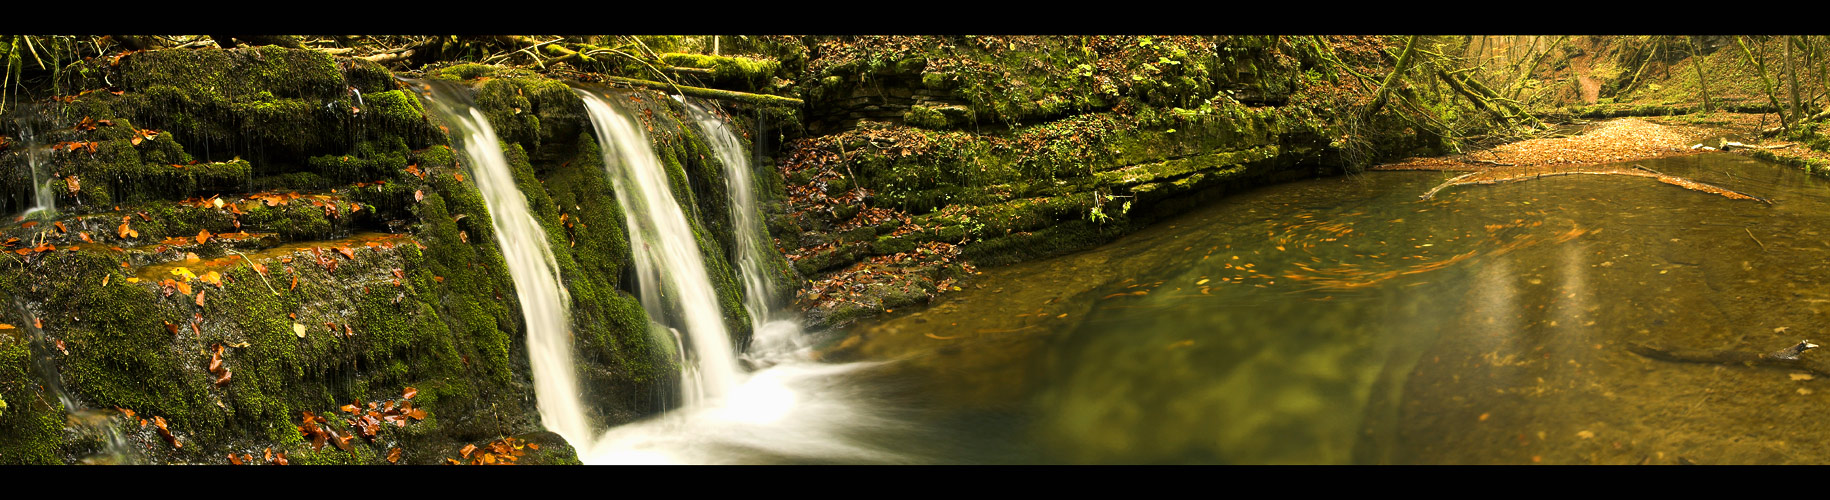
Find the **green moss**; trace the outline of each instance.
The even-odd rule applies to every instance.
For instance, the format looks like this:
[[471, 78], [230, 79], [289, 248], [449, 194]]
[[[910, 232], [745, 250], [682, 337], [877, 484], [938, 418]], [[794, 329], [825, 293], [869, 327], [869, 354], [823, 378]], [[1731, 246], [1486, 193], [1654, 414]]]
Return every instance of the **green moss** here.
[[440, 78], [461, 81], [490, 76], [494, 75], [498, 68], [492, 65], [469, 63], [447, 67], [439, 70], [432, 76]]
[[[28, 340], [22, 335], [0, 334], [0, 429], [5, 429], [0, 435], [0, 464], [60, 464], [64, 462], [61, 451], [64, 446], [63, 423], [66, 410], [56, 396], [43, 392], [32, 364], [32, 355]], [[0, 315], [0, 321], [24, 325], [24, 318], [9, 318]]]
[[771, 87], [774, 76], [780, 68], [781, 64], [775, 60], [740, 57], [718, 56], [702, 54], [666, 53], [660, 55], [662, 61], [669, 65], [681, 67], [713, 69], [712, 79], [714, 84], [720, 87], [749, 91], [763, 90]]

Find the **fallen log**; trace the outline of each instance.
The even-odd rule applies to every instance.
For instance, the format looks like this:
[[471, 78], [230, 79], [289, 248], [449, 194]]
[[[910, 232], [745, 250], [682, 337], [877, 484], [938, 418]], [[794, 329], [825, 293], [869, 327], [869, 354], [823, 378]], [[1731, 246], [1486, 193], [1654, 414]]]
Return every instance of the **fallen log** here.
[[1806, 340], [1783, 349], [1769, 353], [1759, 353], [1729, 350], [1691, 350], [1669, 349], [1638, 343], [1630, 342], [1626, 345], [1629, 351], [1646, 358], [1662, 361], [1686, 363], [1733, 365], [1789, 369], [1805, 371], [1819, 376], [1830, 377], [1830, 364], [1815, 360], [1802, 359], [1801, 353], [1819, 346]]
[[1497, 167], [1461, 175], [1447, 180], [1421, 195], [1421, 199], [1430, 200], [1437, 192], [1450, 187], [1468, 185], [1486, 185], [1568, 175], [1586, 174], [1591, 175], [1620, 175], [1649, 178], [1668, 184], [1696, 191], [1720, 195], [1732, 199], [1744, 199], [1757, 201], [1771, 205], [1771, 201], [1764, 198], [1659, 172], [1634, 164], [1632, 170], [1615, 166], [1594, 166], [1558, 167], [1546, 166], [1524, 167]]
[[736, 101], [759, 106], [784, 106], [797, 107], [802, 105], [803, 100], [771, 95], [740, 92], [681, 85], [677, 86], [661, 82], [605, 75], [598, 78], [603, 82], [667, 91], [678, 91], [689, 96]]

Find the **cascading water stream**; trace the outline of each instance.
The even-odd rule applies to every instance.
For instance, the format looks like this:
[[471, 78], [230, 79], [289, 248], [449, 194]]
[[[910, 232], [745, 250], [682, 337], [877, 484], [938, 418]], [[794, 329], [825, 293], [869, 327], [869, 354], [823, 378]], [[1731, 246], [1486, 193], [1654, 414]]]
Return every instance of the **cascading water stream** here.
[[526, 334], [538, 405], [543, 425], [580, 449], [588, 448], [594, 435], [582, 404], [571, 353], [573, 336], [570, 326], [570, 298], [560, 280], [559, 269], [546, 234], [532, 214], [525, 196], [518, 188], [494, 130], [482, 113], [463, 98], [462, 89], [432, 81], [434, 87], [433, 108], [454, 128], [452, 136], [469, 160], [469, 170], [485, 200], [496, 236], [513, 281], [527, 329]]
[[[680, 202], [673, 197], [664, 168], [635, 117], [602, 96], [580, 89], [598, 137], [615, 191], [626, 215], [643, 302], [653, 318], [677, 318], [675, 331], [684, 330], [691, 340], [682, 374], [686, 405], [659, 418], [608, 429], [590, 449], [579, 450], [585, 463], [895, 462], [909, 459], [862, 443], [856, 436], [906, 427], [869, 410], [883, 406], [860, 403], [873, 397], [866, 388], [850, 383], [847, 375], [877, 363], [824, 364], [802, 356], [780, 356], [755, 373], [739, 373], [734, 352], [699, 247]], [[778, 317], [768, 298], [777, 296], [762, 253], [768, 251], [742, 147], [726, 124], [696, 107], [693, 113], [724, 162], [732, 196], [733, 224], [740, 242], [736, 260], [743, 277], [745, 301], [757, 329], [752, 351], [788, 353], [778, 346], [797, 346], [802, 335], [798, 320]]]
[[670, 325], [687, 332], [700, 388], [687, 388], [687, 398], [711, 399], [729, 395], [741, 380], [734, 350], [703, 256], [686, 214], [672, 192], [666, 172], [643, 130], [630, 114], [622, 112], [602, 96], [579, 89], [602, 148], [605, 166], [626, 219], [643, 305], [653, 319], [674, 317], [676, 324]]
[[756, 199], [751, 162], [733, 128], [703, 107], [689, 102], [687, 107], [723, 165], [728, 189], [730, 214], [736, 245], [735, 259], [743, 288], [745, 305], [752, 319], [754, 333], [750, 357], [775, 357], [805, 347], [798, 317], [780, 315], [772, 299], [779, 296], [780, 284], [776, 276], [767, 271], [768, 256], [773, 253], [767, 231], [760, 214], [760, 205]]
[[40, 161], [41, 155], [38, 142], [32, 128], [26, 126], [22, 131], [21, 138], [24, 143], [24, 153], [31, 171], [34, 190], [34, 206], [21, 215], [28, 218], [35, 215], [49, 219], [55, 215], [55, 196], [53, 192], [54, 180], [50, 178], [49, 166]]

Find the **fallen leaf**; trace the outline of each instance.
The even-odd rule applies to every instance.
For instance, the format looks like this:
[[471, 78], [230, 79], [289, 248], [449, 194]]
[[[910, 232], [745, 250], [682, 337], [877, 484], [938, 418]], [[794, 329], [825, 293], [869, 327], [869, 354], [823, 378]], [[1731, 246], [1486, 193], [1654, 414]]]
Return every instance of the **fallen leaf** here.
[[388, 463], [397, 463], [402, 453], [402, 448], [396, 447], [391, 449], [387, 457]]
[[300, 338], [304, 338], [306, 335], [306, 329], [305, 325], [298, 323], [293, 323], [293, 329], [296, 335]]
[[[206, 229], [202, 229], [195, 238], [197, 243], [201, 245], [207, 242], [207, 240], [211, 237], [211, 233]], [[215, 201], [219, 209], [222, 202], [219, 198]]]

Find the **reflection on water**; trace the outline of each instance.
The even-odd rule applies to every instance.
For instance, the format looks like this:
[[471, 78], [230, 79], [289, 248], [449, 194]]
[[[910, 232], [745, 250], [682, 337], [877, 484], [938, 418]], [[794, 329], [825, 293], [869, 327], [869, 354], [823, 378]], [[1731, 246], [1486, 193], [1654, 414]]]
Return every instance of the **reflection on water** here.
[[885, 449], [924, 449], [914, 460], [926, 462], [1143, 463], [1819, 463], [1830, 459], [1819, 444], [1830, 432], [1812, 424], [1825, 404], [1816, 381], [1777, 369], [1660, 363], [1622, 350], [1624, 342], [1650, 342], [1679, 348], [1769, 351], [1811, 336], [1830, 304], [1830, 288], [1821, 281], [1830, 252], [1830, 195], [1823, 180], [1726, 153], [1640, 162], [1653, 169], [1771, 198], [1774, 206], [1696, 193], [1636, 177], [1572, 176], [1449, 190], [1426, 202], [1416, 196], [1446, 177], [1440, 172], [1381, 172], [1357, 178], [1306, 181], [1254, 190], [1085, 253], [991, 270], [927, 309], [853, 326], [819, 352], [829, 360], [889, 360], [853, 389], [894, 388], [899, 412], [926, 436], [879, 436]]

